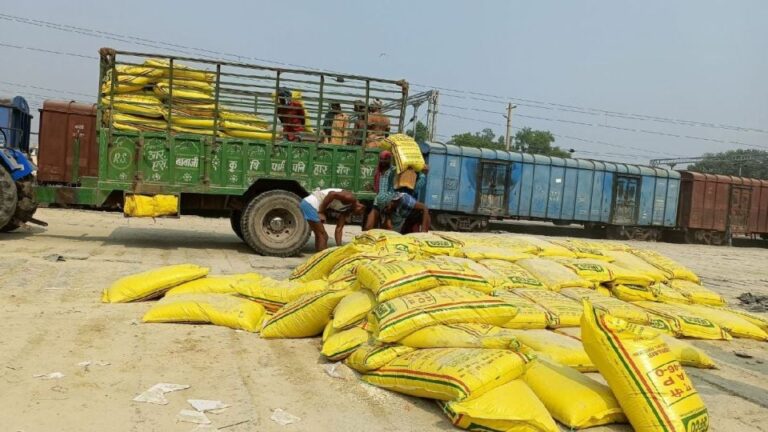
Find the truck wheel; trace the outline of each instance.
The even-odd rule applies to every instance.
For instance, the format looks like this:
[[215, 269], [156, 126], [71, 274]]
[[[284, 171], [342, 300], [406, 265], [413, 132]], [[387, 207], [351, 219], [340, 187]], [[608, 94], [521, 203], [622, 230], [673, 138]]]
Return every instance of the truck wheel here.
[[294, 193], [282, 190], [273, 190], [258, 195], [250, 201], [243, 212], [241, 227], [244, 241], [258, 253], [264, 255], [284, 257], [297, 255], [307, 242], [310, 234], [309, 226], [300, 209], [300, 198]]
[[0, 165], [0, 231], [11, 230], [5, 228], [10, 225], [15, 213], [18, 201], [18, 196], [17, 187], [10, 174]]
[[230, 220], [232, 229], [237, 236], [243, 241], [243, 234], [241, 226], [242, 222], [242, 211], [238, 210], [233, 210], [230, 215]]

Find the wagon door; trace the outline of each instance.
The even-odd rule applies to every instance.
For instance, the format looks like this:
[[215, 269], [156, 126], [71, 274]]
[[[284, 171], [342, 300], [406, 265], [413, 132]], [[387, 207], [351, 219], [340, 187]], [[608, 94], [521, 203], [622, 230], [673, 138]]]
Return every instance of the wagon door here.
[[499, 216], [505, 214], [508, 179], [509, 165], [507, 164], [495, 162], [481, 162], [480, 175], [476, 209], [479, 214], [495, 216]]
[[751, 195], [751, 188], [747, 188], [734, 186], [731, 189], [730, 198], [729, 225], [731, 234], [747, 233], [748, 229], [748, 221], [750, 209]]
[[618, 175], [615, 181], [613, 205], [613, 214], [612, 223], [616, 225], [635, 225], [637, 222], [637, 213], [639, 198], [639, 183], [640, 179], [636, 177]]

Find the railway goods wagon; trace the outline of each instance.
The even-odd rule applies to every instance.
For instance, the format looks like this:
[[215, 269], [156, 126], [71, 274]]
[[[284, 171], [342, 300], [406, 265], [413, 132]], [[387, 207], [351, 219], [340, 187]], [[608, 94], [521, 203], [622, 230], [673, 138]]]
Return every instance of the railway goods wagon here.
[[768, 181], [749, 178], [681, 171], [681, 186], [677, 225], [684, 235], [687, 242], [719, 245], [729, 243], [733, 235], [750, 235], [768, 238]]
[[425, 202], [434, 213], [434, 220], [438, 228], [469, 231], [485, 228], [490, 218], [513, 218], [549, 221], [559, 224], [581, 224], [591, 228], [604, 229], [609, 238], [659, 240], [664, 229], [675, 228], [681, 175], [675, 171], [643, 166], [578, 159], [568, 159], [495, 150], [464, 147], [435, 143], [425, 143], [422, 147], [430, 167], [424, 197]]

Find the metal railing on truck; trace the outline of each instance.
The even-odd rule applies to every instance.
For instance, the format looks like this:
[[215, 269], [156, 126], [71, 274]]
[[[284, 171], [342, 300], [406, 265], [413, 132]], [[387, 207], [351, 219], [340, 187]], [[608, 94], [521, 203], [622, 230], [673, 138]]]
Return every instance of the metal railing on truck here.
[[370, 108], [395, 105], [396, 109], [375, 114], [389, 122], [391, 133], [403, 132], [408, 85], [404, 80], [389, 80], [329, 72], [271, 67], [196, 58], [121, 51], [102, 47], [100, 51], [100, 99], [98, 105], [98, 124], [107, 129], [110, 144], [115, 130], [197, 134], [218, 137], [248, 138], [271, 142], [290, 141], [364, 146], [372, 133]]

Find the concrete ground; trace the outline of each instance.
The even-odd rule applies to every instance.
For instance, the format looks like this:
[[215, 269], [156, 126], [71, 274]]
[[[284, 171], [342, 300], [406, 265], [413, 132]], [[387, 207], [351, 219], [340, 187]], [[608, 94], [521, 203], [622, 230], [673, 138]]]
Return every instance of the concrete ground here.
[[[253, 271], [282, 279], [305, 258], [273, 258], [256, 256], [231, 232], [228, 220], [190, 217], [152, 221], [123, 218], [121, 214], [42, 208], [37, 216], [51, 225], [46, 229], [35, 227], [0, 236], [0, 409], [0, 430], [32, 432], [147, 431], [192, 431], [196, 425], [175, 421], [180, 410], [189, 408], [186, 399], [216, 399], [232, 406], [222, 413], [209, 415], [215, 426], [227, 432], [258, 431], [428, 431], [455, 430], [432, 402], [391, 393], [359, 382], [351, 370], [340, 366], [342, 379], [326, 374], [317, 339], [263, 341], [258, 335], [212, 326], [139, 323], [149, 303], [106, 305], [99, 302], [101, 290], [119, 277], [169, 264], [194, 263], [210, 267], [212, 275]], [[745, 340], [726, 342], [693, 341], [719, 362], [720, 370], [686, 369], [709, 407], [713, 431], [768, 431], [768, 344]], [[746, 291], [768, 294], [768, 249], [756, 247], [714, 247], [656, 243], [640, 243], [686, 264], [701, 276], [705, 284], [723, 294], [734, 305], [737, 295]], [[167, 406], [132, 402], [132, 398], [159, 381], [191, 385], [189, 389], [167, 394]], [[269, 418], [278, 407], [302, 419], [284, 427]], [[34, 375], [61, 372], [64, 378], [45, 380]], [[630, 430], [629, 426], [613, 426], [594, 430]], [[752, 358], [736, 357], [735, 351]], [[90, 360], [90, 366], [77, 365]]]

